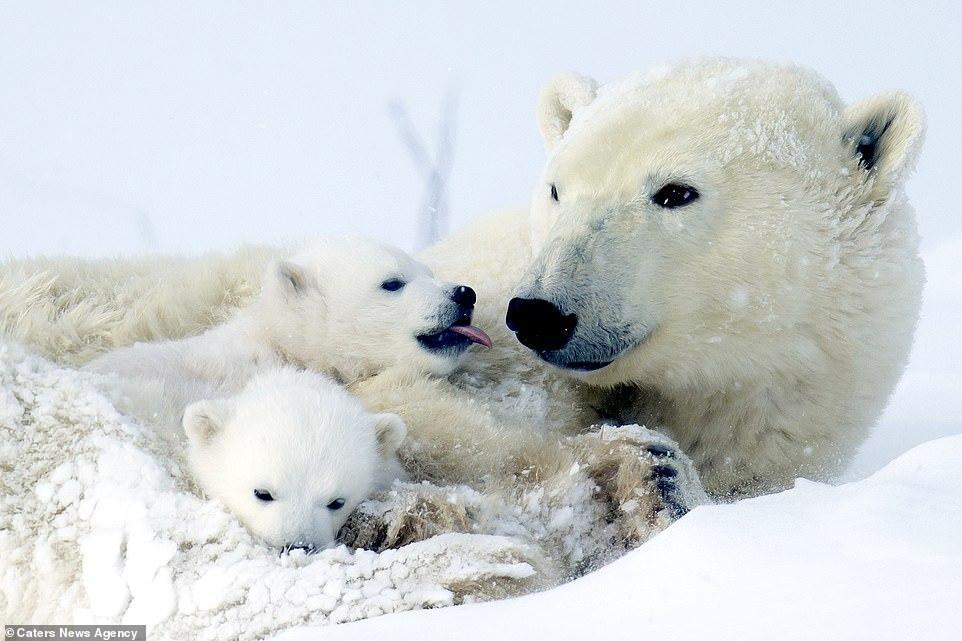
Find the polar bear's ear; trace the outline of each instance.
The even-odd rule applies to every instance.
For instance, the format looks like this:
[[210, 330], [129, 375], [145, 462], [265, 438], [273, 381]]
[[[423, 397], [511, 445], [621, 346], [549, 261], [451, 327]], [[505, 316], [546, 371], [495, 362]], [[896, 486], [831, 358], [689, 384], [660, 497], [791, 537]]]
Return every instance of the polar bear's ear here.
[[398, 415], [390, 413], [382, 413], [375, 415], [375, 426], [378, 450], [382, 457], [387, 458], [394, 456], [407, 434], [407, 429], [405, 423]]
[[207, 445], [222, 432], [229, 416], [229, 407], [225, 401], [204, 400], [193, 403], [186, 408], [182, 421], [184, 430], [191, 442], [197, 445]]
[[549, 151], [557, 145], [568, 128], [575, 112], [593, 101], [597, 92], [597, 83], [593, 79], [571, 72], [554, 77], [544, 86], [540, 95], [537, 114], [539, 127], [546, 147]]
[[915, 100], [902, 92], [869, 98], [852, 105], [844, 112], [844, 142], [858, 163], [859, 178], [870, 182], [868, 196], [872, 199], [884, 199], [894, 189], [901, 185], [913, 168], [924, 138], [925, 122], [923, 110]]
[[310, 282], [309, 277], [306, 271], [302, 266], [290, 261], [280, 261], [272, 266], [271, 270], [279, 282], [281, 290], [289, 295], [302, 295], [307, 289]]

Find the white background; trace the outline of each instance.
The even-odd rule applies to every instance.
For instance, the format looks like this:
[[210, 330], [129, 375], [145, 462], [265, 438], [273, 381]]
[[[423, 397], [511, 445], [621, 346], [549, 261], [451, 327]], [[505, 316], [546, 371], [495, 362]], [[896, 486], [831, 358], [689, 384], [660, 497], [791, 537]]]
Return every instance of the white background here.
[[411, 246], [424, 182], [398, 137], [386, 105], [400, 99], [423, 134], [433, 142], [444, 94], [457, 86], [460, 104], [449, 196], [454, 226], [496, 208], [525, 203], [544, 158], [533, 115], [538, 88], [552, 74], [571, 68], [607, 80], [677, 57], [713, 54], [793, 60], [821, 71], [848, 101], [893, 88], [911, 92], [924, 104], [929, 118], [928, 140], [909, 190], [917, 210], [931, 282], [913, 361], [887, 415], [850, 474], [865, 474], [913, 443], [962, 430], [962, 302], [957, 271], [962, 260], [962, 162], [962, 4], [955, 2], [873, 2], [532, 3], [264, 3], [5, 3], [0, 6], [0, 257], [59, 252], [102, 255], [150, 250], [194, 252], [243, 244], [297, 240], [321, 232], [356, 231]]

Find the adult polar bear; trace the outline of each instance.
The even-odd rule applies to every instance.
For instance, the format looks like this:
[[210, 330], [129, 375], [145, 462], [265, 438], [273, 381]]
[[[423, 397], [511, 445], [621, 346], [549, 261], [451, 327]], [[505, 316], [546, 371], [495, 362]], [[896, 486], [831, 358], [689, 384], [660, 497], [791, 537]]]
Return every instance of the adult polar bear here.
[[[879, 416], [905, 365], [918, 315], [924, 276], [914, 218], [903, 188], [923, 140], [922, 110], [903, 93], [876, 97], [845, 107], [832, 87], [813, 72], [791, 66], [723, 59], [683, 63], [600, 88], [592, 80], [571, 74], [557, 78], [544, 89], [537, 115], [549, 155], [528, 216], [510, 213], [483, 221], [427, 253], [440, 276], [471, 281], [482, 294], [476, 318], [485, 327], [501, 327], [508, 299], [507, 322], [519, 340], [545, 361], [585, 384], [602, 414], [664, 426], [696, 463], [707, 489], [717, 496], [770, 491], [790, 484], [796, 476], [827, 479], [839, 470]], [[530, 376], [530, 363], [519, 369], [518, 344], [495, 336], [500, 351], [479, 357], [498, 359], [497, 376]], [[519, 250], [518, 237], [528, 237], [528, 245]]]
[[[785, 486], [798, 474], [824, 479], [840, 467], [879, 414], [905, 362], [917, 316], [923, 277], [913, 217], [902, 188], [922, 141], [922, 113], [909, 98], [896, 93], [844, 107], [831, 86], [811, 72], [789, 66], [731, 60], [708, 60], [681, 64], [598, 89], [592, 81], [568, 74], [547, 86], [538, 116], [550, 154], [529, 215], [515, 211], [482, 220], [424, 254], [438, 277], [469, 283], [480, 293], [474, 319], [495, 338], [495, 348], [470, 360], [453, 382], [504, 410], [495, 415], [578, 430], [600, 416], [664, 426], [694, 459], [713, 494], [755, 493]], [[7, 264], [0, 273], [0, 326], [60, 361], [82, 363], [103, 350], [140, 340], [179, 337], [204, 329], [252, 298], [271, 251], [246, 251], [224, 258], [145, 260], [104, 263], [52, 260]], [[365, 399], [385, 398], [378, 411], [388, 411], [399, 397], [396, 380], [366, 385]], [[519, 339], [561, 370], [533, 357], [503, 326], [512, 297], [512, 322]], [[445, 421], [456, 431], [458, 414], [477, 410], [456, 401]], [[413, 405], [434, 394], [431, 383], [409, 395]]]

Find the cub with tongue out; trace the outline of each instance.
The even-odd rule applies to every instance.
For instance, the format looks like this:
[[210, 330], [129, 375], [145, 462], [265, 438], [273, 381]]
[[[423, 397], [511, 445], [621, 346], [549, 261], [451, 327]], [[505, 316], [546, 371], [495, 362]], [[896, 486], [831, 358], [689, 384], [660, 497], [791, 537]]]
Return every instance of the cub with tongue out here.
[[429, 269], [399, 249], [359, 237], [330, 237], [317, 240], [291, 257], [268, 265], [259, 296], [230, 320], [199, 335], [179, 340], [136, 344], [106, 353], [88, 365], [91, 369], [133, 376], [186, 381], [191, 388], [199, 382], [217, 389], [239, 389], [258, 371], [277, 365], [292, 365], [326, 374], [346, 384], [398, 367], [413, 375], [445, 376], [455, 370], [471, 344], [491, 345], [486, 333], [470, 325], [476, 296], [471, 287], [435, 280]]
[[357, 237], [322, 238], [289, 259], [270, 266], [261, 296], [250, 306], [248, 317], [263, 333], [263, 340], [272, 352], [287, 361], [329, 374], [347, 384], [397, 366], [409, 372], [442, 376], [453, 372], [471, 344], [492, 345], [486, 333], [470, 324], [476, 299], [475, 292], [467, 285], [442, 282], [434, 278], [430, 270], [398, 248]]

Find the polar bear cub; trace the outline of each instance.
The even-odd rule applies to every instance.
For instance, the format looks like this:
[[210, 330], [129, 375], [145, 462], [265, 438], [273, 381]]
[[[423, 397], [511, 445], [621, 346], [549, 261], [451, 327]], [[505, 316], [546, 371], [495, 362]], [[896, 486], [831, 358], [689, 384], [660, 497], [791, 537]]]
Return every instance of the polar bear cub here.
[[331, 545], [348, 516], [361, 501], [403, 475], [395, 453], [407, 433], [404, 423], [395, 414], [374, 414], [365, 410], [361, 403], [333, 381], [316, 373], [283, 366], [256, 374], [238, 394], [226, 398], [196, 401], [186, 407], [182, 423], [189, 442], [188, 461], [196, 482], [209, 497], [220, 500], [256, 536], [271, 546], [312, 551]]
[[315, 242], [289, 259], [272, 262], [267, 269], [260, 294], [247, 308], [239, 310], [231, 320], [196, 336], [179, 340], [142, 343], [114, 350], [90, 362], [88, 369], [131, 376], [199, 381], [236, 388], [267, 365], [293, 364], [330, 375], [347, 383], [398, 365], [410, 372], [443, 375], [453, 372], [472, 343], [490, 346], [488, 335], [470, 324], [477, 295], [470, 287], [437, 281], [429, 269], [399, 249], [359, 237], [328, 237]]

